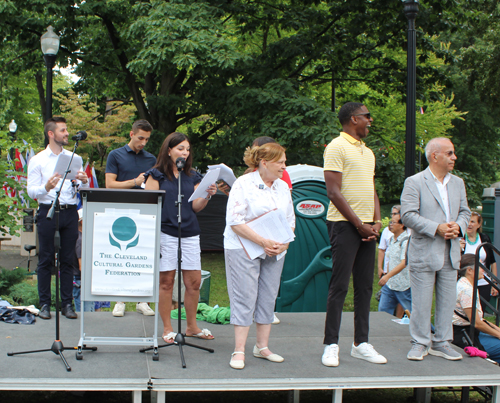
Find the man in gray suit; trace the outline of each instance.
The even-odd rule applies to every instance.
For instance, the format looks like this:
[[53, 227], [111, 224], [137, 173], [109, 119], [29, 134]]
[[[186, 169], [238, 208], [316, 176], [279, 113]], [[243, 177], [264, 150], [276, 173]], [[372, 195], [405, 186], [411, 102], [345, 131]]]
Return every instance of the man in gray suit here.
[[[424, 152], [430, 165], [427, 169], [407, 179], [401, 196], [401, 215], [404, 225], [411, 229], [411, 236], [408, 249], [408, 261], [410, 272], [412, 299], [412, 311], [410, 323], [410, 333], [412, 337], [412, 347], [407, 356], [409, 360], [421, 360], [428, 354], [442, 357], [451, 360], [459, 360], [463, 357], [450, 347], [449, 341], [453, 339], [452, 318], [456, 297], [457, 272], [460, 261], [460, 252], [459, 237], [465, 234], [471, 212], [468, 207], [463, 179], [448, 173], [453, 170], [456, 159], [453, 143], [447, 138], [436, 138], [429, 141]], [[436, 290], [435, 323], [435, 334], [431, 337], [431, 310], [434, 285]]]

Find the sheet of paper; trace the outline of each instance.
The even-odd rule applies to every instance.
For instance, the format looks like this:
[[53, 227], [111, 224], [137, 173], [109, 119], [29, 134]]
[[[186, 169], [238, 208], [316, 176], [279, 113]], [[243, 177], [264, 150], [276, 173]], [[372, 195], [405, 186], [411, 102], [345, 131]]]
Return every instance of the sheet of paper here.
[[[63, 177], [66, 170], [68, 166], [71, 156], [66, 154], [59, 154], [53, 174], [58, 173]], [[77, 176], [78, 171], [82, 169], [82, 158], [76, 154], [71, 162], [70, 171], [65, 179], [72, 180], [76, 179], [76, 174]]]
[[201, 197], [205, 199], [208, 195], [207, 189], [218, 180], [220, 169], [216, 169], [207, 172], [203, 178], [197, 189], [192, 194], [188, 201], [189, 202]]
[[219, 164], [217, 165], [208, 165], [208, 167], [209, 171], [217, 169], [220, 169], [219, 177], [218, 179], [224, 180], [231, 188], [236, 180], [236, 178], [231, 168], [224, 164]]
[[[292, 242], [294, 240], [295, 236], [288, 223], [285, 214], [281, 211], [273, 210], [247, 223], [246, 224], [258, 234], [267, 239], [271, 239], [277, 242], [284, 243]], [[252, 260], [258, 257], [263, 257], [266, 255], [263, 247], [245, 238], [239, 237], [240, 240], [250, 259]], [[279, 261], [285, 254], [284, 252], [276, 257]]]

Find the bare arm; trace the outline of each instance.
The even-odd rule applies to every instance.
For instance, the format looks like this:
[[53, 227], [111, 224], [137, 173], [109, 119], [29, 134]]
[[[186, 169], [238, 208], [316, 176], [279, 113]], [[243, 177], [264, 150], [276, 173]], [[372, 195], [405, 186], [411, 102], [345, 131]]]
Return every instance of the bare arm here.
[[384, 263], [385, 255], [386, 251], [382, 249], [379, 249], [378, 254], [378, 274], [379, 278], [381, 278], [383, 274]]
[[390, 271], [384, 276], [379, 280], [379, 285], [383, 286], [384, 285], [385, 285], [390, 278], [393, 277], [398, 274], [406, 267], [406, 262], [404, 258], [393, 270]]
[[159, 182], [156, 180], [151, 177], [153, 176], [149, 176], [146, 182], [145, 189], [146, 190], [159, 190]]
[[124, 181], [116, 181], [117, 175], [112, 173], [105, 173], [105, 182], [106, 188], [125, 189], [131, 189], [137, 186], [141, 186], [144, 181], [144, 173], [139, 174], [136, 178]]
[[[204, 209], [206, 206], [209, 200], [209, 198], [198, 198], [194, 200], [193, 199], [192, 207], [194, 212], [196, 213]], [[217, 187], [215, 183], [214, 182], [207, 190], [208, 194], [209, 193], [210, 197], [214, 195], [217, 191]], [[198, 184], [194, 186], [195, 191], [198, 188], [199, 184]]]
[[[500, 328], [499, 328], [493, 324], [490, 323], [489, 325], [483, 322], [476, 310], [476, 313], [475, 328], [482, 332], [490, 335], [499, 339], [500, 339]], [[464, 308], [464, 311], [469, 319], [469, 321], [472, 315], [472, 308]]]

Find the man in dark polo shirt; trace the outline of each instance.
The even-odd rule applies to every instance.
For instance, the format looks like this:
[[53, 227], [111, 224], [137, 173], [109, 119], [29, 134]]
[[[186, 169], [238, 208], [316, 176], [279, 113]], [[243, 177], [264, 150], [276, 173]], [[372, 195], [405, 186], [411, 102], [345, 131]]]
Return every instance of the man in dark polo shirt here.
[[[130, 140], [128, 144], [120, 148], [111, 151], [107, 159], [105, 178], [106, 188], [125, 189], [140, 189], [144, 181], [144, 173], [155, 165], [157, 159], [152, 154], [144, 150], [144, 148], [149, 140], [153, 128], [150, 123], [145, 120], [137, 120], [133, 125], [130, 134]], [[150, 308], [146, 302], [139, 302], [136, 307], [137, 311], [145, 315], [154, 315], [154, 311]], [[124, 316], [125, 310], [125, 304], [122, 302], [117, 302], [113, 310], [113, 316], [119, 317]]]

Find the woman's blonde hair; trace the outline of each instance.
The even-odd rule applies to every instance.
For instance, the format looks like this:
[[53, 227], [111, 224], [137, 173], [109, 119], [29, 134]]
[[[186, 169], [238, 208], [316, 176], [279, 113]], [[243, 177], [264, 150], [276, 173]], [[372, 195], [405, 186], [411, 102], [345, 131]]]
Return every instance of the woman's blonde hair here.
[[267, 143], [261, 146], [252, 147], [247, 147], [245, 151], [243, 159], [245, 163], [252, 171], [258, 168], [259, 164], [261, 160], [269, 161], [273, 162], [278, 160], [282, 157], [285, 152], [285, 148], [280, 145], [276, 143]]

